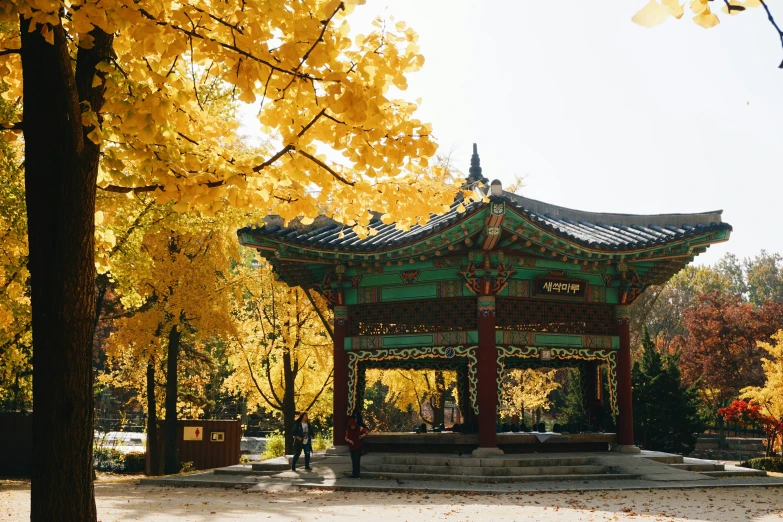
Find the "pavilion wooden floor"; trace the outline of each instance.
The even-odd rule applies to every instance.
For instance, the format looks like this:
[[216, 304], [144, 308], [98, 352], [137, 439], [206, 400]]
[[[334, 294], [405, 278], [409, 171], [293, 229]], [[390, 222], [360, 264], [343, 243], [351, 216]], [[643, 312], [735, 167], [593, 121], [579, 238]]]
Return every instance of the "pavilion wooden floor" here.
[[[534, 433], [497, 433], [498, 447], [507, 453], [607, 451], [610, 444], [617, 442], [615, 433], [580, 433], [572, 434], [550, 433]], [[409, 433], [369, 433], [364, 440], [369, 451], [378, 452], [422, 453], [468, 453], [478, 447], [478, 434], [466, 434], [446, 432], [421, 434]]]

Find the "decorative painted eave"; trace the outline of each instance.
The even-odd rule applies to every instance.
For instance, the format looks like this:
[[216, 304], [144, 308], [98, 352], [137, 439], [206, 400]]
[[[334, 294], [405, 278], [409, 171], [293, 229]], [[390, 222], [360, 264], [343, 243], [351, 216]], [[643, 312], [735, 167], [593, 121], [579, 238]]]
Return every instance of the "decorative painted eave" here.
[[369, 223], [370, 235], [361, 239], [353, 229], [321, 215], [311, 225], [303, 225], [296, 220], [286, 226], [281, 218], [270, 215], [261, 226], [249, 226], [238, 231], [240, 244], [256, 249], [273, 264], [277, 273], [289, 284], [317, 285], [331, 269], [328, 265], [342, 265], [355, 268], [356, 273], [366, 270], [381, 270], [385, 267], [432, 263], [437, 259], [467, 257], [468, 252], [478, 252], [479, 257], [497, 256], [499, 252], [521, 263], [556, 263], [571, 270], [578, 264], [581, 271], [621, 277], [625, 282], [630, 274], [644, 285], [661, 284], [689, 263], [710, 245], [728, 240], [732, 227], [721, 219], [722, 211], [688, 214], [643, 215], [587, 212], [558, 206], [503, 191], [499, 180], [489, 181], [483, 175], [477, 150], [474, 143], [470, 172], [463, 189], [476, 191], [479, 199], [468, 204], [459, 196], [444, 215], [431, 215], [427, 225], [417, 225], [401, 231], [396, 224], [384, 224], [376, 217]]

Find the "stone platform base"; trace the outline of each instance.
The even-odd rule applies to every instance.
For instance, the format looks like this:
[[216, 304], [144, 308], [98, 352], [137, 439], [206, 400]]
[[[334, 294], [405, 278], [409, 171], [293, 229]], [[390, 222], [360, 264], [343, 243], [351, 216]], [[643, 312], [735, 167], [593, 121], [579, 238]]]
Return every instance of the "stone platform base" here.
[[641, 449], [634, 445], [618, 445], [612, 446], [611, 451], [621, 453], [640, 453]]
[[474, 457], [481, 458], [497, 456], [501, 456], [504, 455], [504, 451], [498, 448], [478, 448], [472, 451], [472, 456]]
[[[497, 447], [505, 454], [544, 453], [579, 452], [606, 452], [610, 445], [616, 442], [616, 435], [612, 433], [578, 433], [574, 434], [530, 432], [526, 433], [497, 433]], [[450, 453], [468, 455], [479, 447], [477, 434], [469, 434], [445, 432], [420, 434], [408, 433], [389, 433], [377, 432], [366, 435], [364, 442], [370, 453]]]

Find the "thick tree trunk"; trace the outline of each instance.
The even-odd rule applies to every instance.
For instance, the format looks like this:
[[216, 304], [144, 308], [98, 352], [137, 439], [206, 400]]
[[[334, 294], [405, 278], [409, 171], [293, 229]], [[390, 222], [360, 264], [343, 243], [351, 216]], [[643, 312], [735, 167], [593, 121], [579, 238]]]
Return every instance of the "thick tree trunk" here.
[[289, 352], [285, 351], [283, 355], [284, 387], [283, 404], [282, 412], [283, 416], [285, 440], [285, 448], [286, 454], [292, 454], [293, 450], [293, 435], [292, 431], [293, 425], [296, 419], [295, 392], [295, 372], [292, 366], [292, 359]]
[[164, 440], [164, 474], [172, 474], [179, 473], [180, 467], [177, 451], [177, 418], [178, 364], [179, 346], [181, 334], [175, 324], [169, 332], [168, 341], [166, 396], [166, 402]]
[[147, 401], [148, 418], [147, 421], [147, 436], [149, 452], [150, 452], [149, 458], [150, 466], [149, 475], [154, 476], [159, 474], [160, 457], [159, 453], [156, 402], [155, 391], [155, 366], [151, 359], [147, 366], [146, 379]]
[[54, 45], [45, 42], [38, 28], [31, 28], [29, 19], [20, 19], [24, 107], [25, 175], [34, 349], [33, 358], [33, 393], [34, 397], [31, 521], [95, 521], [97, 517], [94, 499], [92, 459], [93, 429], [92, 354], [95, 306], [94, 217], [99, 148], [84, 137], [91, 129], [82, 125], [80, 102], [87, 102], [97, 112], [103, 105], [103, 87], [92, 88], [96, 64], [110, 55], [112, 37], [96, 29], [92, 34], [96, 41], [92, 50], [78, 50], [75, 71], [62, 26], [52, 27]]

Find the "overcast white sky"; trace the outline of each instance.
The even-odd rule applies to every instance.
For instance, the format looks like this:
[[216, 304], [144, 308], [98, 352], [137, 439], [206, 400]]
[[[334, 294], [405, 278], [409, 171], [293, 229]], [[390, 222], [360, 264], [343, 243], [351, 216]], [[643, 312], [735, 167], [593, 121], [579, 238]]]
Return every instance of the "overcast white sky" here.
[[[528, 176], [523, 195], [564, 206], [593, 211], [637, 213], [695, 212], [724, 209], [723, 219], [735, 227], [730, 242], [712, 247], [698, 262], [712, 263], [729, 250], [744, 258], [765, 249], [783, 253], [780, 215], [783, 204], [781, 157], [783, 150], [783, 70], [776, 68], [783, 58], [779, 40], [760, 7], [730, 18], [724, 15], [720, 26], [706, 31], [685, 18], [669, 21], [654, 29], [639, 28], [629, 20], [647, 0], [370, 0], [350, 17], [353, 33], [367, 33], [371, 19], [381, 14], [405, 21], [418, 32], [426, 62], [423, 71], [410, 75], [407, 99], [422, 98], [420, 118], [433, 123], [435, 136], [443, 149], [456, 148], [458, 164], [467, 172], [472, 143], [477, 141], [485, 176], [507, 183], [516, 174]], [[783, 2], [771, 1], [771, 6], [783, 23]]]

